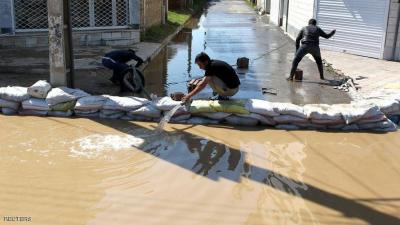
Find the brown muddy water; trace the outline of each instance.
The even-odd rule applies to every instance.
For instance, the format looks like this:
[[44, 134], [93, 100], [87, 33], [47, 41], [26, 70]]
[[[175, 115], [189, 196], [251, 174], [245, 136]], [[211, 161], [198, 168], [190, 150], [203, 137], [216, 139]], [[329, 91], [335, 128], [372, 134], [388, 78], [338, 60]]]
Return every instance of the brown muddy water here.
[[400, 133], [378, 134], [356, 133], [330, 133], [307, 131], [289, 132], [259, 128], [213, 127], [178, 125], [167, 125], [164, 135], [155, 135], [155, 123], [134, 123], [123, 121], [0, 116], [0, 224], [21, 224], [21, 222], [8, 222], [4, 217], [29, 217], [31, 221], [23, 224], [55, 225], [90, 224], [172, 224], [176, 225], [199, 224], [269, 224], [273, 225], [288, 224], [400, 224]]

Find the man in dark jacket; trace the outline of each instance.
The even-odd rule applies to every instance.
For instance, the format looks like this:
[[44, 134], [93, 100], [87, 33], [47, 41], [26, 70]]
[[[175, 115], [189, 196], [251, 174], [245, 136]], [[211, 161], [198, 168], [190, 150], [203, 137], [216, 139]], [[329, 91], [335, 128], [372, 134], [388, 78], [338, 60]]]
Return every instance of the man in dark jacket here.
[[[296, 40], [296, 53], [294, 58], [290, 75], [286, 80], [293, 80], [294, 75], [299, 64], [303, 57], [308, 54], [311, 54], [315, 60], [317, 64], [321, 79], [324, 80], [324, 75], [323, 66], [319, 44], [319, 38], [320, 36], [328, 39], [335, 34], [336, 30], [334, 30], [327, 35], [322, 29], [317, 26], [317, 22], [314, 18], [309, 20], [309, 25], [303, 28], [299, 33]], [[301, 41], [301, 46], [299, 45]]]
[[118, 50], [112, 51], [106, 54], [105, 55], [102, 59], [102, 64], [106, 67], [112, 70], [113, 70], [113, 75], [110, 79], [110, 81], [117, 85], [118, 83], [121, 84], [123, 83], [123, 76], [122, 72], [126, 70], [126, 69], [130, 66], [126, 63], [132, 60], [138, 61], [135, 67], [138, 67], [143, 64], [143, 59], [136, 55], [135, 51], [131, 49], [127, 50]]

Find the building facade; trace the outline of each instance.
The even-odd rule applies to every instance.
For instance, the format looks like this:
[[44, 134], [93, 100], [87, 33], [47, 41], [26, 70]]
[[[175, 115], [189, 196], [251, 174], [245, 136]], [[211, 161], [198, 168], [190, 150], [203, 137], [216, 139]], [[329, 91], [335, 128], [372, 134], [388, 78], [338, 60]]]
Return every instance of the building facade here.
[[[73, 41], [76, 46], [99, 45], [128, 45], [136, 43], [140, 41], [140, 32], [149, 27], [163, 22], [163, 17], [162, 13], [165, 9], [164, 0], [70, 0], [71, 6], [71, 14], [73, 30]], [[0, 48], [29, 47], [44, 47], [48, 46], [48, 33], [47, 0], [0, 0]]]
[[328, 41], [326, 40], [321, 40], [321, 47], [325, 49], [375, 58], [400, 61], [400, 30], [399, 26], [400, 12], [400, 0], [289, 0], [271, 0], [271, 5], [270, 22], [281, 27], [292, 38], [296, 37], [301, 28], [307, 24], [310, 18], [316, 18], [320, 27], [327, 31], [337, 29], [336, 35]]

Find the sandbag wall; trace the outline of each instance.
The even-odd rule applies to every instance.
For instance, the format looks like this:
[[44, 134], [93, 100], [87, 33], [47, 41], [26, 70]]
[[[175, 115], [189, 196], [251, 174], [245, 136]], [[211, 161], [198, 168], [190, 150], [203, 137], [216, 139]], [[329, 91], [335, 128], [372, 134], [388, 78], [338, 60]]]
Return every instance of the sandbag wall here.
[[400, 93], [395, 91], [383, 92], [369, 96], [365, 100], [346, 104], [327, 105], [319, 104], [300, 106], [289, 103], [274, 103], [255, 99], [245, 100], [219, 101], [197, 100], [193, 101], [189, 108], [180, 105], [181, 102], [174, 101], [169, 97], [158, 98], [152, 101], [137, 97], [121, 97], [104, 95], [100, 96], [93, 96], [81, 90], [64, 87], [53, 88], [45, 81], [39, 81], [29, 88], [19, 87], [0, 87], [0, 104], [1, 112], [6, 115], [12, 115], [17, 114], [22, 115], [67, 117], [74, 116], [92, 118], [117, 119], [140, 121], [151, 121], [158, 122], [162, 117], [175, 107], [179, 107], [171, 119], [171, 123], [198, 124], [217, 124], [224, 123], [232, 125], [248, 126], [265, 125], [286, 130], [310, 129], [319, 130], [368, 130], [389, 132], [397, 130], [397, 126], [392, 120], [398, 123], [400, 115]]

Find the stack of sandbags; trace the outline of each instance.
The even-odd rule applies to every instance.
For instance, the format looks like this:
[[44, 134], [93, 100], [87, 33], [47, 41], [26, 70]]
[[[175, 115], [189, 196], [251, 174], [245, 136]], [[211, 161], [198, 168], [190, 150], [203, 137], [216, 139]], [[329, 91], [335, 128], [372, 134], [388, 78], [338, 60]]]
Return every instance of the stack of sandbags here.
[[[159, 98], [154, 100], [153, 104], [158, 110], [162, 111], [162, 117], [169, 116], [167, 115], [171, 116], [170, 121], [172, 123], [187, 123], [187, 120], [190, 119], [191, 115], [191, 111], [186, 108], [186, 107], [181, 105], [182, 101], [175, 101], [170, 97], [162, 97], [164, 98]], [[174, 114], [170, 115], [174, 109], [176, 110]]]
[[19, 112], [20, 115], [44, 116], [48, 115], [50, 108], [47, 103], [45, 99], [46, 98], [48, 93], [51, 89], [51, 85], [46, 81], [42, 80], [37, 82], [31, 86], [27, 88], [27, 91], [31, 98], [22, 102], [22, 108]]
[[60, 87], [58, 88], [53, 88], [48, 94], [46, 98], [46, 101], [50, 107], [51, 111], [49, 111], [48, 115], [53, 116], [64, 117], [68, 117], [73, 115], [73, 111], [75, 107], [76, 101], [80, 99], [81, 98], [90, 96], [89, 94], [79, 89], [73, 89], [65, 87]]
[[83, 117], [99, 117], [100, 115], [100, 110], [103, 109], [103, 106], [105, 102], [108, 98], [107, 96], [86, 96], [88, 97], [83, 97], [77, 100], [74, 110], [76, 116]]
[[127, 113], [136, 110], [151, 103], [150, 101], [144, 98], [134, 97], [123, 97], [111, 96], [107, 96], [107, 98], [101, 110], [100, 111], [100, 118], [109, 119], [119, 119], [123, 117], [125, 118], [123, 119], [129, 119], [125, 116], [131, 116]]
[[22, 102], [22, 110], [19, 111], [19, 114], [22, 115], [41, 116], [46, 116], [50, 110], [50, 108], [45, 100], [46, 99], [35, 98], [31, 98]]
[[22, 102], [26, 100], [30, 97], [27, 91], [27, 88], [15, 86], [11, 87], [10, 86], [8, 87], [1, 87], [0, 90], [0, 106], [2, 113], [6, 115], [10, 115], [17, 114], [19, 108], [21, 103]]

